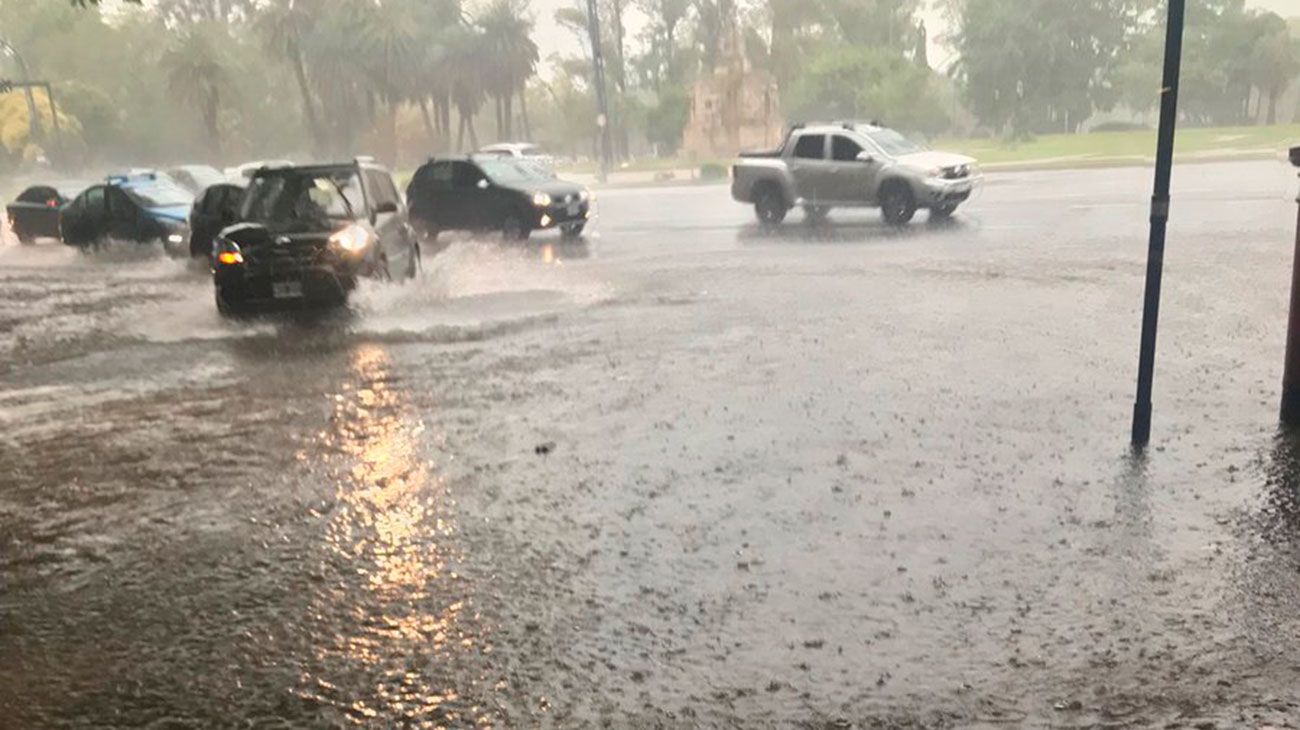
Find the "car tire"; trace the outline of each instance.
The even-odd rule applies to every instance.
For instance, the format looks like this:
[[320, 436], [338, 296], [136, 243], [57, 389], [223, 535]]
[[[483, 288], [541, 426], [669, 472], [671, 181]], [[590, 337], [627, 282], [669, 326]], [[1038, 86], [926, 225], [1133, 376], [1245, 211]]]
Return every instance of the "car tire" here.
[[517, 215], [511, 214], [506, 217], [501, 226], [501, 234], [506, 241], [513, 242], [522, 242], [527, 241], [531, 232]]
[[930, 211], [930, 220], [947, 220], [954, 214], [959, 205], [954, 203], [933, 206]]
[[585, 229], [585, 222], [566, 224], [561, 227], [561, 234], [563, 239], [572, 241], [581, 237]]
[[753, 201], [756, 217], [761, 224], [771, 226], [778, 225], [783, 222], [789, 210], [789, 206], [779, 188], [771, 184], [762, 184], [754, 191]]
[[222, 318], [229, 319], [235, 319], [247, 317], [250, 312], [246, 306], [229, 302], [224, 298], [219, 290], [214, 290], [214, 296], [217, 312]]
[[880, 197], [880, 203], [883, 217], [886, 223], [895, 226], [907, 225], [913, 218], [917, 209], [915, 198], [907, 184], [899, 181], [885, 182]]

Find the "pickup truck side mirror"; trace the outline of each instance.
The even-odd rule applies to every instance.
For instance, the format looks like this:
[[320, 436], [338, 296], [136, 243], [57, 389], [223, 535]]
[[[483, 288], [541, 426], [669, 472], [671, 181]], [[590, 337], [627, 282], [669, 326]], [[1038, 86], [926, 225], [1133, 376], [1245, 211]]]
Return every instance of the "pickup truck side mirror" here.
[[875, 159], [871, 152], [864, 150], [857, 154], [855, 159], [859, 162], [866, 163], [874, 163]]

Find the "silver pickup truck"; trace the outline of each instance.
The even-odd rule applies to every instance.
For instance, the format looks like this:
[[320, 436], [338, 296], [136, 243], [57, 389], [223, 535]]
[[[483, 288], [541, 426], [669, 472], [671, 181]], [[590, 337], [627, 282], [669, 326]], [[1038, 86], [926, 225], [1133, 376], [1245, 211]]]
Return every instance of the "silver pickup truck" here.
[[792, 207], [802, 207], [810, 221], [822, 220], [833, 207], [879, 207], [887, 223], [901, 225], [908, 223], [919, 208], [928, 208], [932, 219], [950, 216], [972, 193], [981, 178], [974, 160], [966, 156], [926, 150], [890, 129], [870, 124], [835, 123], [795, 126], [777, 151], [742, 153], [732, 172], [732, 197], [739, 202], [753, 204], [759, 221], [765, 224], [779, 224]]

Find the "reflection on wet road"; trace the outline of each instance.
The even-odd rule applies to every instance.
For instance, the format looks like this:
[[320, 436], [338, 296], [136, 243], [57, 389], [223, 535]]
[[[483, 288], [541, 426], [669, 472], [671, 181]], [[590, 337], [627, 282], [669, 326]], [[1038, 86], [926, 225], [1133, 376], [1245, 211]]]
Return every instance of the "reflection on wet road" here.
[[1170, 235], [1157, 393], [1157, 447], [1141, 460], [1125, 452], [1141, 290], [1146, 172], [1134, 169], [1019, 174], [997, 179], [953, 221], [891, 230], [873, 214], [835, 212], [827, 224], [762, 229], [717, 186], [607, 192], [596, 229], [580, 247], [547, 236], [526, 249], [456, 238], [412, 286], [363, 286], [347, 312], [222, 322], [202, 272], [147, 254], [81, 257], [55, 246], [0, 246], [0, 727], [1017, 727], [1282, 727], [1300, 716], [1300, 599], [1297, 441], [1274, 430], [1294, 209], [1284, 167], [1266, 162], [1180, 168], [1182, 200]]

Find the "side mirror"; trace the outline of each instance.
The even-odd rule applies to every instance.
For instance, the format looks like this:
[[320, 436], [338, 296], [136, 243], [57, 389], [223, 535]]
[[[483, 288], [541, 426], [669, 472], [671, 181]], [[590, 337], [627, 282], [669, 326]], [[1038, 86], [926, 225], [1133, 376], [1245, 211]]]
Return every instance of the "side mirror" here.
[[1293, 166], [1300, 167], [1300, 146], [1290, 148], [1289, 153], [1289, 161]]
[[866, 163], [875, 163], [875, 158], [869, 151], [863, 150], [857, 154], [855, 159], [859, 162]]
[[398, 206], [396, 202], [390, 200], [378, 204], [375, 209], [375, 213], [378, 215], [389, 214], [394, 214], [398, 212]]
[[487, 190], [490, 186], [490, 184], [486, 178], [482, 178], [476, 183], [476, 187], [481, 190]]

